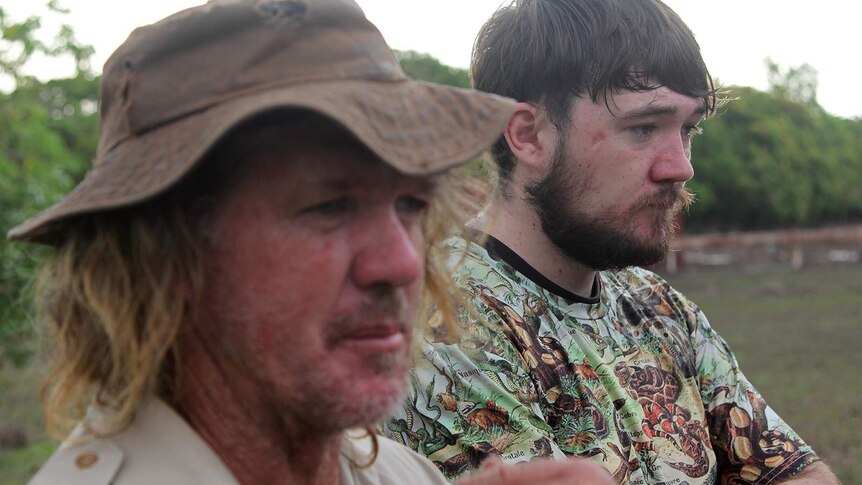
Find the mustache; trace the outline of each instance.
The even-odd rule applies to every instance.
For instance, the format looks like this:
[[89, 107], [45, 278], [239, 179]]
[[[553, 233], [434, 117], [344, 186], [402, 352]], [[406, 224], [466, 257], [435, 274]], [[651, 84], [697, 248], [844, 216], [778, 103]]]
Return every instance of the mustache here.
[[631, 213], [636, 213], [642, 209], [651, 208], [665, 209], [677, 213], [688, 209], [695, 200], [695, 195], [687, 188], [683, 186], [672, 186], [650, 195], [642, 198], [632, 207]]
[[413, 313], [404, 294], [389, 289], [385, 289], [375, 293], [350, 311], [335, 317], [327, 327], [326, 338], [328, 342], [334, 342], [353, 334], [370, 328], [386, 326], [395, 327], [401, 331], [406, 331], [413, 327]]

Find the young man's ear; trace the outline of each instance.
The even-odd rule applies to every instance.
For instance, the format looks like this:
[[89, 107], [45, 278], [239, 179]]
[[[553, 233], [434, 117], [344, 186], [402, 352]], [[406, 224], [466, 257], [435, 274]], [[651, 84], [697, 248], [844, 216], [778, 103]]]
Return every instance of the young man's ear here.
[[528, 103], [521, 102], [517, 104], [516, 110], [509, 120], [504, 131], [504, 136], [512, 152], [520, 164], [529, 170], [540, 174], [545, 172], [545, 168], [556, 146], [557, 129], [548, 119], [544, 109]]

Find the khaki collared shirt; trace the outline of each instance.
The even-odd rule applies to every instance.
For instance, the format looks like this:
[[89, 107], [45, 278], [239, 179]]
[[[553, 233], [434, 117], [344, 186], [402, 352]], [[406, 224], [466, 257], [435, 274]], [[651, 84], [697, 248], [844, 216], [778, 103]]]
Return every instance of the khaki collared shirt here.
[[[74, 439], [82, 430], [77, 430], [55, 453], [30, 481], [29, 485], [153, 485], [240, 485], [237, 480], [209, 446], [175, 411], [162, 401], [153, 399], [143, 407], [131, 425], [121, 433], [76, 444]], [[378, 435], [379, 450], [377, 458], [371, 466], [365, 467], [371, 455], [372, 443], [364, 430], [346, 432], [342, 445], [340, 464], [342, 485], [391, 485], [407, 483], [418, 485], [448, 484], [432, 463], [405, 447]]]

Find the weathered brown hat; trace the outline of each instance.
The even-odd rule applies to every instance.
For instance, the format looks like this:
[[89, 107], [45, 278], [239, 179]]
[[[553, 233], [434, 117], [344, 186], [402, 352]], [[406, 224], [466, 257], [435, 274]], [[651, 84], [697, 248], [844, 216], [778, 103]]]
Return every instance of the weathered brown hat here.
[[405, 76], [378, 30], [352, 0], [213, 0], [208, 4], [182, 11], [157, 23], [135, 30], [106, 62], [102, 80], [101, 131], [97, 155], [86, 178], [59, 203], [8, 232], [11, 239], [52, 243], [63, 238], [63, 223], [73, 216], [133, 205], [156, 196], [177, 183], [229, 129], [256, 114], [276, 108], [300, 108], [313, 110], [336, 120], [386, 162], [403, 173], [418, 175], [438, 172], [476, 157], [498, 137], [515, 106], [510, 100], [488, 94], [413, 81]]

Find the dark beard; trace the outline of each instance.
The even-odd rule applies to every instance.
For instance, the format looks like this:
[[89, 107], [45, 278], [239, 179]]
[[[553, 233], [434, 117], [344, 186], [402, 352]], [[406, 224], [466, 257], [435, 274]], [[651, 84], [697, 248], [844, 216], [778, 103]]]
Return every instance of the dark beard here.
[[526, 187], [530, 203], [537, 210], [543, 230], [551, 241], [569, 257], [594, 270], [613, 270], [633, 266], [649, 266], [662, 260], [666, 254], [675, 232], [675, 215], [693, 202], [693, 194], [681, 186], [671, 186], [654, 195], [640, 200], [624, 215], [629, 220], [646, 207], [657, 209], [653, 223], [659, 236], [651, 241], [638, 240], [626, 227], [620, 227], [620, 221], [611, 216], [588, 216], [578, 210], [579, 202], [587, 197], [592, 181], [588, 179], [578, 178], [570, 171], [576, 164], [574, 160], [565, 160], [566, 147], [562, 143], [556, 150], [549, 173], [539, 182]]

